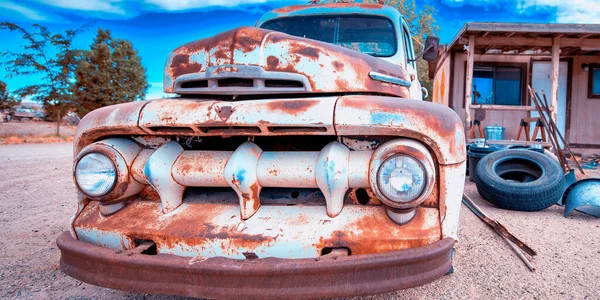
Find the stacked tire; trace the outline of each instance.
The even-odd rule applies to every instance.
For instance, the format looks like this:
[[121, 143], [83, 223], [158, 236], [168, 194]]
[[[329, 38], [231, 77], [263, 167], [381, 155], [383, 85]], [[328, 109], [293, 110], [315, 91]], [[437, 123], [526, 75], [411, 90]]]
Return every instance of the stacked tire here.
[[476, 167], [475, 181], [479, 194], [489, 202], [503, 209], [522, 211], [536, 211], [545, 209], [557, 203], [562, 196], [564, 183], [564, 173], [561, 166], [555, 160], [548, 156], [534, 151], [521, 149], [503, 150], [494, 152], [482, 157]]

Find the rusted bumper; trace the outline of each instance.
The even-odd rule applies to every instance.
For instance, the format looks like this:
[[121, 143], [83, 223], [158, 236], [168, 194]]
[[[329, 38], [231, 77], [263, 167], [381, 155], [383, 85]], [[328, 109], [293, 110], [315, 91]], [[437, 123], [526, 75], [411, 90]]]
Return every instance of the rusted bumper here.
[[425, 246], [377, 254], [344, 256], [335, 258], [326, 256], [308, 259], [289, 259], [271, 258], [244, 260], [217, 257], [199, 261], [192, 258], [165, 254], [153, 255], [139, 254], [132, 250], [121, 252], [75, 240], [67, 231], [57, 238], [57, 244], [61, 251], [61, 270], [70, 276], [91, 284], [132, 292], [177, 295], [214, 298], [275, 298], [298, 299], [365, 295], [389, 292], [425, 284], [439, 278], [449, 271], [451, 264], [451, 251], [455, 243], [454, 239], [446, 238]]

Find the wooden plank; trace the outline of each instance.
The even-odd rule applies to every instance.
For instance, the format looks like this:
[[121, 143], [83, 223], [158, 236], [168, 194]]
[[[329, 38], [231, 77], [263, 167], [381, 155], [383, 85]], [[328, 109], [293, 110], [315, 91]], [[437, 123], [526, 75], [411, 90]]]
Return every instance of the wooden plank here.
[[558, 88], [559, 72], [560, 52], [561, 38], [556, 36], [553, 40], [552, 52], [551, 65], [551, 73], [550, 98], [550, 104], [555, 110], [551, 112], [552, 118], [556, 123], [557, 118], [557, 114], [556, 109], [558, 106]]
[[466, 24], [464, 32], [475, 31], [490, 31], [491, 33], [500, 32], [517, 32], [540, 33], [546, 33], [550, 34], [555, 33], [578, 34], [600, 33], [600, 24], [575, 24], [529, 23], [508, 23], [486, 22], [470, 22]]
[[[471, 109], [497, 110], [510, 111], [536, 111], [536, 107], [532, 106], [526, 106], [504, 105], [499, 105], [477, 104], [472, 104], [468, 106]], [[550, 107], [550, 111], [554, 111], [554, 107]]]
[[[465, 107], [469, 107], [472, 102], [472, 84], [474, 64], [475, 45], [475, 36], [470, 36], [469, 39], [467, 59], [467, 65], [465, 93]], [[470, 110], [466, 108], [466, 122], [468, 123], [471, 121]]]
[[[551, 143], [547, 142], [528, 141], [518, 140], [486, 140], [486, 144], [495, 145], [520, 145], [527, 146], [536, 145], [540, 145], [545, 148], [547, 148], [551, 147]], [[469, 139], [468, 142], [471, 143], [475, 143], [476, 139]]]
[[[554, 38], [543, 38], [537, 37], [533, 38], [523, 37], [475, 37], [475, 43], [480, 46], [511, 46], [522, 47], [526, 46], [537, 47], [552, 47]], [[560, 43], [562, 47], [580, 47], [586, 49], [600, 49], [600, 39], [589, 39], [567, 38], [560, 38]]]

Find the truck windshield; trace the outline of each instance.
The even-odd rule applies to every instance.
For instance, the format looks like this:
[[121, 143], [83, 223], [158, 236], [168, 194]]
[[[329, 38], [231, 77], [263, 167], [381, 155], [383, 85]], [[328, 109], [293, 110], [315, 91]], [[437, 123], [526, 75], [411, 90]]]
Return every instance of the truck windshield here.
[[396, 54], [396, 36], [393, 23], [389, 19], [376, 17], [364, 16], [354, 16], [338, 16], [294, 17], [274, 19], [263, 24], [261, 28], [283, 32], [292, 35], [326, 42], [338, 45], [378, 57], [388, 57]]

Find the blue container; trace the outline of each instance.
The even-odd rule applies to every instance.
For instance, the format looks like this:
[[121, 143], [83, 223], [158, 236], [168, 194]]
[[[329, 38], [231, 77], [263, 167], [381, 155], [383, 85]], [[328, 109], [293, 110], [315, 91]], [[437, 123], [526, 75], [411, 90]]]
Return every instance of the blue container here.
[[485, 127], [485, 134], [486, 140], [504, 140], [504, 136], [505, 128], [501, 126], [493, 125], [495, 126], [489, 126]]

